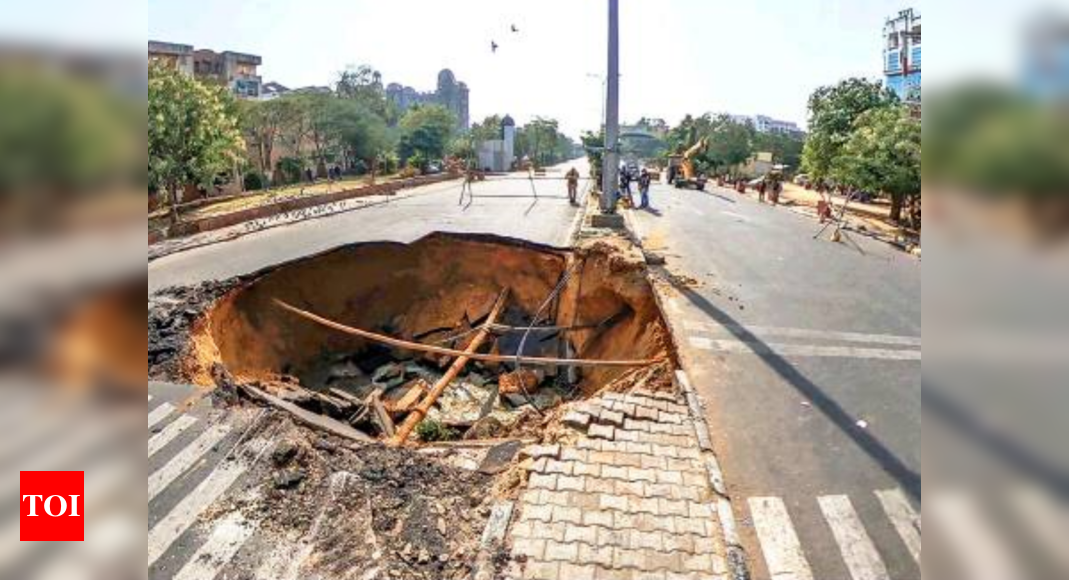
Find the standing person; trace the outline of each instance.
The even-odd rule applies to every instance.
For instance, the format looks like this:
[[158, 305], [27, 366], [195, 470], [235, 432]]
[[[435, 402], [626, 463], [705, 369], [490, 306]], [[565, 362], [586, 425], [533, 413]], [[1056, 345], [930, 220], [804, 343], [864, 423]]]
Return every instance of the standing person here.
[[639, 209], [649, 208], [649, 190], [651, 182], [651, 176], [645, 167], [641, 171], [638, 181], [638, 186], [641, 197], [641, 200], [639, 205]]
[[759, 203], [764, 203], [767, 186], [767, 179], [761, 179], [758, 183], [756, 187], [758, 192], [758, 199]]
[[570, 203], [574, 205], [578, 205], [577, 198], [577, 193], [579, 174], [573, 165], [565, 175], [567, 183], [568, 195]]
[[620, 184], [621, 194], [627, 196], [630, 201], [631, 198], [631, 192], [630, 185], [631, 177], [629, 173], [627, 172], [626, 167], [622, 167], [620, 173]]

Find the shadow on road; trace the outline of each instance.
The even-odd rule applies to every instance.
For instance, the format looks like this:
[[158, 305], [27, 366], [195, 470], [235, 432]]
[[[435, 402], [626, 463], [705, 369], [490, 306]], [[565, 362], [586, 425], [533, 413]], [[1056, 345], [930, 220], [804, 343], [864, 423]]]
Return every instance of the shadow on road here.
[[837, 402], [758, 337], [745, 329], [744, 325], [697, 293], [670, 276], [661, 276], [696, 307], [727, 330], [739, 340], [754, 346], [755, 354], [786, 382], [804, 396], [841, 431], [851, 439], [910, 495], [920, 502], [921, 496], [921, 476], [907, 466], [874, 436], [856, 426], [855, 419]]
[[737, 200], [711, 191], [703, 190], [701, 192], [708, 196], [714, 197], [726, 202], [733, 204], [737, 204]]

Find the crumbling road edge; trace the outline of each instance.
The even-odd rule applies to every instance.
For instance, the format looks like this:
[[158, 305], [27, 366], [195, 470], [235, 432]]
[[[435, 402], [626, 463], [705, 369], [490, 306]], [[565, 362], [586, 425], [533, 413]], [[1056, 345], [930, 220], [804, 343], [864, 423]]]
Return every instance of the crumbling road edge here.
[[[701, 397], [693, 388], [685, 369], [685, 362], [677, 339], [678, 333], [670, 318], [666, 314], [663, 318], [669, 330], [669, 338], [678, 357], [678, 363], [681, 368], [673, 375], [677, 386], [685, 395], [688, 411], [691, 416], [711, 486], [717, 497], [717, 513], [727, 552], [726, 556], [729, 570], [732, 580], [747, 580], [751, 578], [748, 558], [739, 536], [730, 497], [727, 492], [719, 462], [713, 449], [704, 411], [705, 404]], [[644, 261], [647, 265], [647, 278], [653, 266], [642, 244], [642, 236], [632, 216], [631, 209], [624, 212], [625, 231], [627, 236], [642, 252]], [[659, 287], [651, 278], [649, 281], [654, 298], [663, 314], [668, 312], [665, 307], [666, 299]]]

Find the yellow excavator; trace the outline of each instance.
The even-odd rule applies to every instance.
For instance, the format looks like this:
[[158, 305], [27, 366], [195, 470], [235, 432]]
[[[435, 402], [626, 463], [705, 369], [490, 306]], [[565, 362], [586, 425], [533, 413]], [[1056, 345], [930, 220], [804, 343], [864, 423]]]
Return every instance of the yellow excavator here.
[[680, 155], [669, 156], [668, 163], [668, 182], [678, 188], [693, 188], [703, 191], [707, 180], [704, 175], [698, 175], [694, 167], [693, 158], [705, 151], [708, 146], [708, 137], [703, 137]]

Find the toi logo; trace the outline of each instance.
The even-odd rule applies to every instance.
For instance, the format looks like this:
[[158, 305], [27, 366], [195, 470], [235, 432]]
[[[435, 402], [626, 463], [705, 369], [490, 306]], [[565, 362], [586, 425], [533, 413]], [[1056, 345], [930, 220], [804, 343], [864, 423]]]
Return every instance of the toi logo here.
[[20, 541], [84, 541], [84, 471], [20, 471]]

